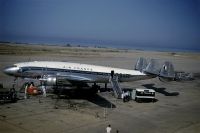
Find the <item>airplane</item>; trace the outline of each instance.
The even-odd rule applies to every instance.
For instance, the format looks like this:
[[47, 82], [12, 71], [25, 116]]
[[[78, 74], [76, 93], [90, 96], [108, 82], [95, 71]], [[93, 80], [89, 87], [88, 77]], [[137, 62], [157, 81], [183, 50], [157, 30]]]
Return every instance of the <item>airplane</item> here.
[[141, 57], [138, 60], [133, 70], [102, 66], [93, 65], [77, 63], [66, 62], [44, 61], [37, 61], [17, 63], [4, 69], [4, 73], [11, 76], [25, 78], [30, 78], [37, 79], [43, 82], [47, 85], [57, 85], [59, 82], [59, 80], [64, 80], [70, 82], [74, 86], [83, 86], [89, 83], [94, 83], [93, 88], [98, 89], [97, 83], [105, 83], [105, 87], [106, 89], [107, 83], [111, 83], [113, 90], [118, 98], [119, 98], [122, 91], [119, 86], [118, 82], [128, 82], [132, 81], [143, 80], [157, 77], [166, 79], [170, 80], [174, 80], [175, 76], [174, 68], [171, 62], [166, 61], [161, 68], [156, 61], [157, 60], [152, 59], [147, 63], [146, 59]]

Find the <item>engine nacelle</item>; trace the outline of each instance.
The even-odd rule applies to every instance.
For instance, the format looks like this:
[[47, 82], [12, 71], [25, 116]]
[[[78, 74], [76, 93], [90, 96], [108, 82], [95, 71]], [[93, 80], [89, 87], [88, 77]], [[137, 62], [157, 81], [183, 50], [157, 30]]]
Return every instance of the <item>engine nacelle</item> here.
[[44, 78], [39, 79], [40, 81], [44, 83], [44, 84], [48, 86], [59, 85], [63, 85], [70, 84], [66, 79], [65, 77], [59, 76], [53, 76], [49, 75], [47, 76], [42, 77]]
[[40, 81], [44, 83], [44, 84], [48, 86], [55, 85], [57, 84], [57, 77], [53, 76], [44, 76], [44, 77], [39, 79]]

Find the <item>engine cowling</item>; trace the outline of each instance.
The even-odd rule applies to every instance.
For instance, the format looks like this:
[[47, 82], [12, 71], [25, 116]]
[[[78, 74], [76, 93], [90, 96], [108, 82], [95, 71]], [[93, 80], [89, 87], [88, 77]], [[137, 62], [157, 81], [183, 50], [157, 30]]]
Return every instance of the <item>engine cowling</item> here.
[[59, 85], [68, 85], [71, 83], [67, 81], [69, 80], [65, 79], [67, 78], [63, 76], [55, 76], [50, 75], [46, 76], [42, 76], [44, 77], [39, 80], [44, 83], [44, 84], [48, 86]]
[[50, 85], [48, 86], [55, 85], [57, 84], [57, 77], [53, 76], [43, 76], [45, 77], [38, 79], [42, 82], [46, 84], [44, 85]]

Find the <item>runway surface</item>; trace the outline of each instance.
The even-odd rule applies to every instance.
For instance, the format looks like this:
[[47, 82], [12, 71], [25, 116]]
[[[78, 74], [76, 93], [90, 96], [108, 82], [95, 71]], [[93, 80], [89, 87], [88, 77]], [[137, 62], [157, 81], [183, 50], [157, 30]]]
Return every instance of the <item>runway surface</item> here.
[[[151, 88], [156, 90], [156, 96], [157, 102], [153, 103], [149, 102], [143, 103], [139, 103], [132, 101], [125, 103], [122, 100], [113, 98], [112, 92], [104, 92], [98, 93], [92, 97], [83, 96], [57, 100], [55, 96], [49, 93], [47, 99], [40, 96], [30, 97], [30, 99], [24, 100], [20, 100], [16, 103], [4, 104], [0, 104], [0, 132], [5, 133], [42, 133], [46, 132], [53, 133], [81, 133], [85, 132], [94, 133], [100, 133], [105, 132], [106, 125], [110, 124], [113, 132], [119, 131], [125, 133], [134, 133], [132, 132], [142, 133], [146, 132], [151, 133], [196, 133], [200, 132], [200, 79], [183, 82], [161, 82], [157, 78], [153, 79], [119, 84], [123, 88]], [[176, 70], [189, 72], [200, 73], [200, 54], [196, 53], [181, 53], [157, 52], [130, 50], [104, 49], [86, 48], [74, 48], [51, 46], [34, 46], [20, 45], [14, 50], [15, 45], [9, 45], [11, 46], [5, 45], [3, 48], [1, 45], [0, 56], [0, 69], [17, 62], [38, 60], [61, 61], [68, 61], [123, 68], [133, 69], [137, 58], [141, 57], [158, 59], [161, 62], [166, 60], [171, 61], [174, 65]], [[1, 71], [0, 76], [0, 82], [3, 83], [6, 88], [10, 88], [12, 86], [13, 78], [5, 75]], [[18, 80], [17, 88], [19, 89], [21, 80]]]

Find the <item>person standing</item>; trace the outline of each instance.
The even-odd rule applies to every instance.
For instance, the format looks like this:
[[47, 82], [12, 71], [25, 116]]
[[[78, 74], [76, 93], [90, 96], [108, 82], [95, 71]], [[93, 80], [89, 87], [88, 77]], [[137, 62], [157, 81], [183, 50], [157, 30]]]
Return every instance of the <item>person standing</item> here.
[[112, 130], [110, 123], [106, 128], [106, 133], [111, 133], [111, 129]]

